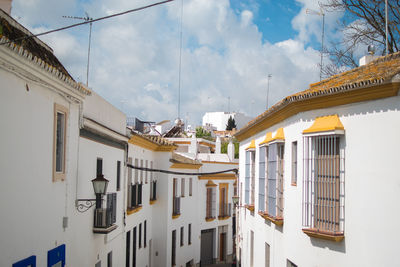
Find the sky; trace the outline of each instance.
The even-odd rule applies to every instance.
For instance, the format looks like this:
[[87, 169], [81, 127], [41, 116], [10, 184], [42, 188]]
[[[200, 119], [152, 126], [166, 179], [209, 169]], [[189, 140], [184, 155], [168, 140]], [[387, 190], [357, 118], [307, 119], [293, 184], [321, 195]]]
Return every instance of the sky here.
[[[265, 111], [267, 104], [268, 78], [270, 73], [268, 101], [269, 107], [286, 96], [308, 88], [309, 84], [319, 81], [319, 68], [322, 24], [321, 16], [306, 14], [306, 9], [320, 10], [317, 0], [175, 0], [169, 3], [110, 19], [94, 23], [92, 29], [89, 78], [89, 87], [129, 116], [149, 121], [175, 120], [178, 116], [191, 125], [200, 125], [203, 114], [209, 111], [228, 111], [242, 112], [250, 116], [256, 116]], [[153, 0], [13, 0], [12, 17], [34, 33], [38, 33], [79, 22], [62, 16], [85, 16], [86, 11], [93, 19], [158, 2]], [[86, 83], [89, 24], [39, 37], [52, 47], [56, 55], [76, 81]], [[335, 32], [336, 22], [342, 14], [330, 13], [326, 15], [325, 29], [327, 38], [333, 38], [339, 34]], [[178, 114], [178, 101], [180, 97], [180, 114]]]

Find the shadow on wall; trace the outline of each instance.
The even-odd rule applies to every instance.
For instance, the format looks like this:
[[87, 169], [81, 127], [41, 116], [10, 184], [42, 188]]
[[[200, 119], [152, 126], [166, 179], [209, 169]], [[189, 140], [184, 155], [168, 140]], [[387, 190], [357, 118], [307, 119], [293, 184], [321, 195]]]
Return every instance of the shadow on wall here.
[[316, 247], [322, 248], [326, 248], [333, 251], [344, 253], [346, 253], [346, 238], [339, 242], [335, 242], [326, 240], [318, 239], [319, 238], [310, 237], [311, 244]]

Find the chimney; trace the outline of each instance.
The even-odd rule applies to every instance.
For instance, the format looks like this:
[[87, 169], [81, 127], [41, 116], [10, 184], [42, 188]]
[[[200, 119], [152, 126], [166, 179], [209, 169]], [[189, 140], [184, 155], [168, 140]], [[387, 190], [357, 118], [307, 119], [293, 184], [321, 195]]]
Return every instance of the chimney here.
[[0, 9], [4, 10], [8, 15], [11, 15], [11, 12], [12, 0], [0, 0]]
[[220, 154], [221, 152], [221, 141], [220, 136], [217, 136], [216, 141], [215, 155], [216, 154]]
[[189, 146], [188, 152], [195, 155], [196, 156], [197, 156], [198, 148], [197, 144], [197, 140], [195, 135], [196, 134], [192, 135], [191, 142]]
[[234, 160], [235, 150], [234, 146], [232, 142], [232, 139], [230, 139], [229, 142], [227, 149], [228, 156], [231, 162], [232, 161]]
[[359, 66], [363, 66], [368, 64], [372, 62], [373, 61], [379, 57], [377, 56], [375, 56], [375, 47], [373, 45], [369, 45], [368, 48], [368, 55], [364, 56], [363, 57], [359, 59]]

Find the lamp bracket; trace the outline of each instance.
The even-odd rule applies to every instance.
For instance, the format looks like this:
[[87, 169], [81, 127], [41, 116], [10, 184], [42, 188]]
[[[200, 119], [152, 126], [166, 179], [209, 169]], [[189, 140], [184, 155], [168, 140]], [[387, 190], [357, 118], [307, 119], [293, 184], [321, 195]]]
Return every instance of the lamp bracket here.
[[87, 211], [88, 210], [93, 206], [96, 204], [96, 199], [76, 199], [75, 204], [77, 211], [82, 213]]

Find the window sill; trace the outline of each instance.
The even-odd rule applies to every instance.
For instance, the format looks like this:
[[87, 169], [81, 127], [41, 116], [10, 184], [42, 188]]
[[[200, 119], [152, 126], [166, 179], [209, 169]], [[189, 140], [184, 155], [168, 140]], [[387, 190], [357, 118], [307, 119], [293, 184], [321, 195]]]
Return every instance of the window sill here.
[[264, 219], [269, 221], [273, 223], [278, 226], [282, 226], [284, 222], [283, 218], [279, 217], [276, 217], [268, 215], [267, 213], [259, 212], [259, 215], [264, 218]]
[[291, 183], [291, 186], [297, 186], [297, 183]]
[[179, 218], [181, 214], [173, 214], [172, 217], [172, 219], [176, 219]]
[[342, 232], [336, 233], [318, 230], [319, 229], [316, 229], [306, 228], [301, 230], [307, 235], [311, 237], [317, 238], [338, 242], [342, 241], [344, 238], [344, 233]]
[[254, 212], [254, 208], [255, 210], [254, 205], [255, 204], [251, 204], [249, 205], [245, 205], [246, 209], [247, 209], [252, 212]]
[[93, 233], [102, 234], [107, 234], [116, 229], [117, 227], [117, 225], [116, 224], [112, 224], [112, 225], [106, 228], [94, 227], [93, 229]]
[[138, 207], [128, 208], [127, 211], [127, 215], [130, 215], [135, 213], [141, 210], [142, 208], [142, 206], [136, 206]]
[[215, 220], [215, 217], [207, 217], [205, 218], [206, 222], [210, 222]]
[[218, 220], [225, 220], [230, 218], [230, 216], [228, 215], [224, 216], [218, 216]]
[[155, 204], [157, 201], [157, 199], [153, 199], [155, 200], [150, 200], [149, 204], [150, 202], [150, 206], [151, 205]]

